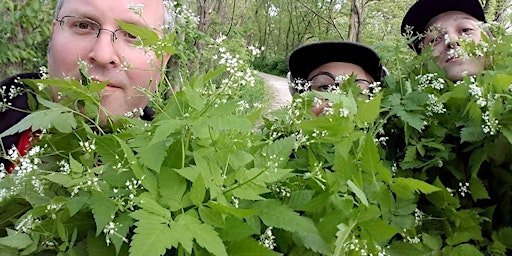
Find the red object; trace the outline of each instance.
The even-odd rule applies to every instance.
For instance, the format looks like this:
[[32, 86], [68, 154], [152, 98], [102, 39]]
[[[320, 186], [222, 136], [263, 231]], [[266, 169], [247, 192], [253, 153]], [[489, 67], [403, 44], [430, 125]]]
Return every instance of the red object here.
[[[29, 129], [22, 133], [17, 145], [17, 149], [20, 155], [21, 156], [27, 155], [26, 154], [30, 146], [32, 138], [32, 131]], [[14, 163], [10, 163], [7, 169], [7, 173], [11, 174], [13, 170], [15, 166], [15, 164]]]

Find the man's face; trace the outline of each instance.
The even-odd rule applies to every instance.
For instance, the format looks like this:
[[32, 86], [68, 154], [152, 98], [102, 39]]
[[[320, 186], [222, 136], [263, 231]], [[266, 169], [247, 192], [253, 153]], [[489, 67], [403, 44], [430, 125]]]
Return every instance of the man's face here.
[[[311, 72], [308, 77], [308, 80], [312, 82], [311, 89], [318, 91], [325, 91], [325, 87], [332, 85], [334, 81], [333, 81], [332, 77], [336, 77], [340, 75], [345, 75], [349, 76], [353, 74], [356, 76], [356, 82], [362, 90], [367, 90], [370, 84], [374, 82], [373, 78], [363, 69], [359, 66], [351, 63], [341, 62], [330, 62], [320, 66]], [[317, 116], [321, 114], [327, 103], [326, 101], [318, 106], [313, 107], [312, 111]], [[330, 74], [331, 77], [324, 75], [325, 74]]]
[[427, 34], [422, 42], [424, 46], [433, 45], [433, 55], [436, 59], [437, 64], [446, 71], [448, 79], [455, 81], [461, 80], [464, 73], [468, 75], [475, 75], [484, 70], [485, 58], [470, 57], [469, 59], [463, 59], [460, 55], [461, 50], [457, 41], [463, 39], [472, 40], [478, 43], [481, 39], [481, 30], [478, 25], [479, 21], [473, 17], [463, 12], [455, 11], [450, 11], [441, 14], [431, 19], [427, 26]]
[[[135, 47], [133, 37], [122, 31], [117, 31], [115, 35], [117, 39], [113, 41], [113, 32], [120, 28], [116, 20], [160, 30], [163, 24], [163, 0], [117, 0], [113, 1], [95, 0], [65, 0], [58, 16], [63, 22], [53, 20], [52, 27], [52, 36], [48, 56], [49, 76], [55, 78], [71, 78], [80, 80], [79, 61], [88, 65], [88, 74], [93, 80], [101, 82], [109, 81], [102, 94], [101, 105], [106, 111], [114, 115], [122, 115], [133, 110], [145, 107], [150, 99], [139, 89], [143, 88], [154, 92], [160, 78], [160, 71], [164, 66], [170, 56], [166, 56], [164, 60], [156, 58], [155, 54], [151, 51]], [[101, 27], [97, 39], [95, 33], [95, 24]], [[106, 114], [100, 110], [100, 118], [104, 123]], [[133, 9], [142, 9], [142, 14], [136, 14]]]

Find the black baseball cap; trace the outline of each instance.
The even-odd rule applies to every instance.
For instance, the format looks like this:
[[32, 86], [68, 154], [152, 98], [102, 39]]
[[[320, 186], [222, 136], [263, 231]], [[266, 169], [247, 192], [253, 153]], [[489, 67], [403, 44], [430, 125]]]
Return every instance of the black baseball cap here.
[[[413, 4], [407, 12], [402, 21], [401, 28], [401, 33], [405, 35], [407, 31], [406, 28], [409, 27], [412, 29], [412, 36], [422, 35], [427, 28], [426, 27], [432, 18], [442, 13], [450, 11], [460, 11], [472, 16], [479, 21], [486, 22], [484, 12], [482, 7], [478, 0], [419, 0], [414, 4]], [[408, 45], [420, 55], [422, 49], [420, 46], [421, 41], [420, 38]]]
[[359, 66], [364, 70], [377, 82], [381, 82], [385, 73], [380, 58], [376, 52], [370, 48], [359, 43], [344, 41], [322, 41], [319, 42], [308, 44], [295, 49], [291, 54], [288, 61], [291, 81], [298, 79], [307, 80], [310, 73], [321, 65], [331, 62], [345, 62], [354, 64]]

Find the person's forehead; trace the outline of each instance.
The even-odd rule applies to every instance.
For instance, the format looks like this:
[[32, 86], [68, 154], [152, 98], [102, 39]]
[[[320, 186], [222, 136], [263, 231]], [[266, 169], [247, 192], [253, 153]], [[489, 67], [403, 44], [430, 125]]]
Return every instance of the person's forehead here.
[[355, 64], [346, 62], [330, 62], [322, 65], [313, 70], [308, 76], [309, 78], [320, 72], [328, 72], [334, 75], [343, 74], [347, 74], [366, 75], [367, 73], [363, 68]]
[[468, 20], [471, 21], [478, 22], [478, 20], [472, 16], [464, 12], [458, 11], [449, 11], [440, 14], [432, 18], [427, 24], [425, 29], [428, 31], [432, 26], [439, 25], [443, 26], [442, 25], [447, 22], [453, 21], [457, 22], [458, 21]]
[[[152, 25], [162, 25], [163, 17], [163, 0], [117, 0], [113, 1], [97, 0], [64, 0], [62, 6], [61, 13], [71, 11], [73, 15], [83, 15], [95, 18], [106, 18], [117, 19], [131, 23], [143, 23], [139, 25], [143, 25], [146, 23]], [[135, 13], [140, 9], [142, 11], [141, 15]]]

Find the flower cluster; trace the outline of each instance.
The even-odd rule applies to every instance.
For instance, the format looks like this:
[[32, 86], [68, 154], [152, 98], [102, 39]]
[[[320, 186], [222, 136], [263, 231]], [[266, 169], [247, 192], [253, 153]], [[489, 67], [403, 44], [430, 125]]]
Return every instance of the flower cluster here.
[[439, 77], [437, 73], [429, 73], [427, 74], [415, 76], [418, 81], [418, 89], [419, 91], [423, 91], [424, 89], [429, 87], [438, 90], [442, 90], [445, 86], [445, 80]]
[[260, 235], [259, 242], [262, 245], [272, 250], [276, 247], [275, 237], [272, 232], [273, 227], [268, 227], [262, 235]]

